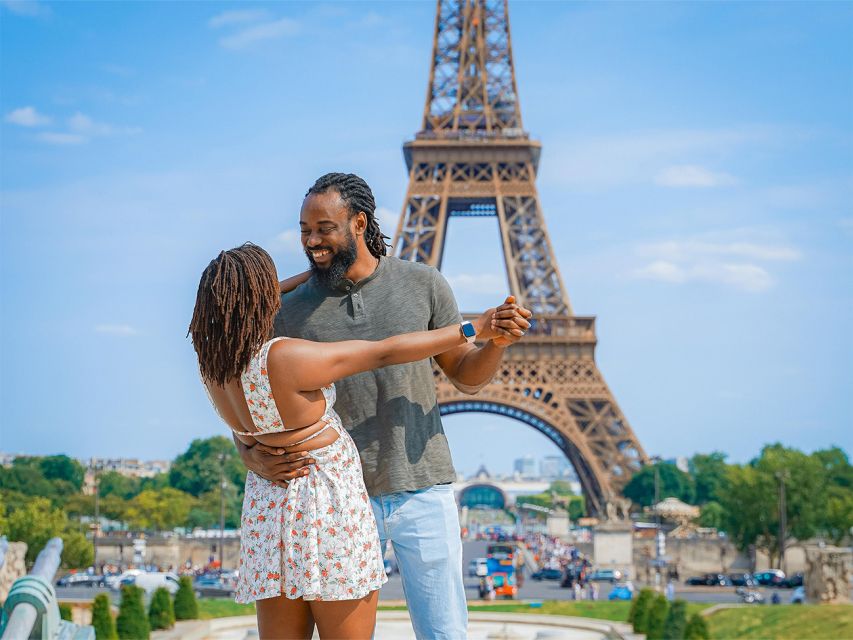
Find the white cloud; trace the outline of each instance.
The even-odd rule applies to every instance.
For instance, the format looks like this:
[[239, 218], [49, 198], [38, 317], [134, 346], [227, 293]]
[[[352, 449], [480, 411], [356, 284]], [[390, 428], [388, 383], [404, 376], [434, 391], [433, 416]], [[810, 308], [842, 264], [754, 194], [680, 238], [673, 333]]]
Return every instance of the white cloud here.
[[637, 254], [651, 261], [631, 271], [632, 276], [639, 279], [653, 280], [675, 284], [698, 282], [715, 283], [748, 292], [761, 292], [773, 286], [775, 281], [765, 266], [761, 262], [789, 262], [798, 260], [803, 256], [798, 249], [788, 246], [742, 241], [718, 241], [702, 239], [687, 239], [646, 244], [637, 247]]
[[661, 186], [681, 188], [686, 187], [696, 187], [703, 188], [735, 185], [738, 181], [730, 174], [713, 172], [703, 167], [695, 165], [674, 165], [661, 170], [655, 177], [654, 182]]
[[287, 230], [280, 233], [268, 243], [270, 251], [283, 252], [289, 254], [296, 255], [304, 253], [299, 232], [295, 230]]
[[386, 207], [378, 206], [375, 211], [375, 216], [380, 226], [380, 228], [384, 234], [390, 236], [392, 240], [398, 226], [400, 214]]
[[[744, 147], [770, 147], [787, 145], [812, 134], [798, 129], [760, 125], [722, 129], [683, 129], [638, 131], [619, 134], [570, 138], [552, 141], [547, 146], [552, 150], [542, 162], [541, 182], [564, 187], [594, 190], [629, 184], [648, 184], [656, 179], [655, 169], [662, 167], [693, 167], [692, 162], [729, 157]], [[670, 181], [679, 178], [683, 182], [690, 177], [684, 170], [680, 175], [671, 176]], [[732, 178], [726, 174], [713, 174], [719, 179]], [[693, 172], [693, 182], [699, 179], [698, 172]]]
[[98, 333], [120, 336], [133, 336], [138, 334], [137, 329], [127, 324], [99, 324], [94, 327], [94, 330]]
[[246, 28], [232, 35], [221, 38], [218, 43], [225, 48], [235, 50], [243, 49], [261, 41], [274, 39], [297, 34], [300, 27], [299, 23], [289, 18], [283, 18], [275, 21], [260, 24]]
[[699, 256], [730, 256], [749, 259], [775, 261], [794, 261], [799, 259], [803, 256], [798, 249], [788, 246], [739, 241], [725, 242], [717, 242], [704, 240], [690, 239], [689, 240], [669, 241], [641, 245], [638, 250], [641, 255], [654, 256], [673, 261], [681, 261], [695, 259]]
[[59, 145], [72, 145], [81, 144], [86, 142], [89, 140], [84, 136], [79, 134], [55, 132], [45, 132], [38, 134], [37, 139], [48, 144]]
[[476, 274], [460, 273], [462, 274], [447, 275], [446, 278], [452, 289], [458, 293], [462, 293], [492, 295], [499, 297], [507, 294], [507, 285], [505, 280], [502, 276], [492, 273]]
[[47, 116], [38, 113], [34, 107], [28, 106], [16, 109], [10, 112], [5, 116], [4, 120], [9, 123], [27, 127], [34, 127], [46, 125], [51, 123], [51, 118]]
[[33, 17], [45, 17], [51, 15], [52, 13], [49, 7], [35, 0], [0, 0], [0, 6], [4, 7], [12, 13], [22, 16]]
[[263, 9], [247, 9], [243, 10], [237, 10], [225, 11], [209, 19], [208, 26], [215, 29], [230, 25], [257, 22], [265, 19], [269, 17], [269, 12]]

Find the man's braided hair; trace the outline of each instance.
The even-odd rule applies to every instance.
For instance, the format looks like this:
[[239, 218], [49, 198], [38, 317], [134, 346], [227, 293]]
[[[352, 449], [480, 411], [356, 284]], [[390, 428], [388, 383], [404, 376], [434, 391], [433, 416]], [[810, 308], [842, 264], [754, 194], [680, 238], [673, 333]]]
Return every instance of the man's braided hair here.
[[246, 243], [241, 246], [221, 253], [209, 263], [201, 276], [193, 315], [188, 331], [198, 357], [201, 374], [204, 380], [221, 386], [242, 374], [252, 357], [266, 340], [272, 336], [274, 318], [281, 305], [278, 280], [274, 263], [267, 252], [253, 243]]
[[350, 218], [360, 212], [365, 213], [367, 220], [367, 227], [365, 231], [365, 242], [371, 254], [375, 257], [386, 256], [388, 244], [384, 241], [389, 237], [382, 234], [375, 216], [376, 203], [370, 188], [364, 180], [355, 174], [335, 173], [329, 173], [320, 177], [308, 191], [305, 196], [325, 193], [332, 190], [338, 193], [348, 210]]

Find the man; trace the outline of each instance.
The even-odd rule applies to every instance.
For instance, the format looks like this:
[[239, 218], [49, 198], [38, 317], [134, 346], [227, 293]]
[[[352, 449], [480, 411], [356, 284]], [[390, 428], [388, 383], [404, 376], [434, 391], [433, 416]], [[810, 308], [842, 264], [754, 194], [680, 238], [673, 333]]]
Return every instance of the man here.
[[[365, 482], [373, 506], [383, 550], [390, 539], [395, 552], [415, 632], [418, 638], [457, 640], [466, 636], [467, 610], [462, 571], [462, 550], [457, 508], [451, 484], [456, 477], [439, 415], [431, 364], [426, 360], [362, 373], [336, 383], [337, 395], [336, 409], [357, 446], [361, 457]], [[313, 278], [282, 298], [282, 308], [276, 320], [276, 334], [324, 342], [353, 339], [377, 340], [403, 333], [443, 327], [462, 321], [446, 279], [433, 267], [386, 256], [386, 246], [374, 214], [376, 204], [368, 184], [353, 174], [332, 173], [320, 177], [307, 193], [300, 214], [301, 241], [312, 266]], [[466, 393], [475, 393], [492, 379], [506, 347], [520, 338], [529, 327], [530, 312], [508, 299], [499, 309], [513, 309], [512, 319], [498, 320], [504, 336], [477, 347], [471, 342], [434, 358], [454, 385]], [[283, 483], [305, 472], [303, 466], [314, 462], [301, 454], [275, 455], [276, 451], [258, 444], [249, 448], [237, 443], [246, 466], [261, 476]]]

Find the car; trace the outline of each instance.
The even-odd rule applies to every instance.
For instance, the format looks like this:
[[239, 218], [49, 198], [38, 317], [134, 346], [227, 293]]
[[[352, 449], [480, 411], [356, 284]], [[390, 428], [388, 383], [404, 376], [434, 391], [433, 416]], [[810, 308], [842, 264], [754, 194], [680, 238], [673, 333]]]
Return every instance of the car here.
[[791, 596], [790, 603], [793, 604], [804, 604], [806, 601], [804, 586], [800, 586], [795, 588]]
[[129, 584], [142, 588], [148, 594], [152, 593], [158, 588], [164, 587], [169, 591], [170, 595], [174, 595], [178, 591], [179, 585], [179, 580], [176, 574], [169, 572], [150, 572], [146, 573], [141, 573], [135, 576], [129, 576], [121, 580], [121, 586]]
[[224, 597], [233, 598], [236, 592], [236, 585], [231, 581], [214, 574], [210, 574], [200, 576], [193, 581], [193, 589], [196, 597]]
[[564, 573], [559, 569], [547, 568], [543, 568], [530, 575], [531, 579], [539, 581], [544, 580], [560, 580]]
[[733, 586], [729, 577], [723, 574], [713, 573], [708, 573], [701, 576], [696, 576], [689, 578], [685, 581], [685, 584], [695, 586]]
[[736, 594], [740, 597], [741, 601], [746, 604], [764, 604], [765, 600], [764, 596], [761, 592], [750, 589], [746, 587], [736, 587]]
[[468, 571], [468, 575], [471, 577], [482, 577], [488, 574], [487, 559], [485, 558], [475, 558], [469, 562]]
[[115, 574], [105, 577], [106, 586], [114, 590], [118, 591], [124, 581], [131, 577], [135, 577], [143, 572], [138, 569], [130, 569], [119, 574]]
[[621, 571], [610, 569], [597, 569], [589, 575], [588, 579], [592, 581], [606, 581], [612, 583], [619, 581], [624, 577]]
[[732, 573], [728, 576], [733, 586], [738, 587], [753, 587], [758, 585], [750, 573]]
[[633, 592], [627, 584], [616, 584], [611, 591], [608, 597], [608, 600], [632, 600]]
[[774, 569], [752, 574], [758, 585], [777, 587], [785, 580], [786, 576], [782, 570]]
[[84, 573], [70, 573], [58, 579], [55, 584], [59, 587], [98, 587], [105, 586], [104, 577], [99, 575]]
[[781, 581], [779, 585], [780, 587], [793, 589], [804, 586], [804, 576], [802, 572], [798, 572], [794, 574], [789, 576], [788, 576]]

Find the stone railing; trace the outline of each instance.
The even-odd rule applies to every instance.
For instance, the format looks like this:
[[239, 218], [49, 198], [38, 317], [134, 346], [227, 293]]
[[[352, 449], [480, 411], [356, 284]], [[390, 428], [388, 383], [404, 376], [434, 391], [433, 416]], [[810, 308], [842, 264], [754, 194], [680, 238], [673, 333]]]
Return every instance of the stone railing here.
[[80, 626], [61, 620], [56, 595], [52, 581], [60, 564], [60, 560], [63, 543], [59, 537], [50, 540], [38, 556], [31, 572], [15, 581], [4, 603], [0, 623], [0, 640], [24, 640], [35, 638], [42, 640], [95, 640], [94, 628], [90, 626]]

